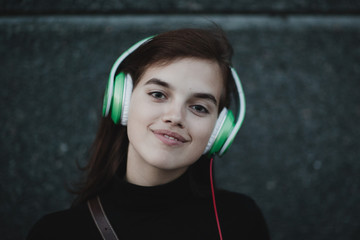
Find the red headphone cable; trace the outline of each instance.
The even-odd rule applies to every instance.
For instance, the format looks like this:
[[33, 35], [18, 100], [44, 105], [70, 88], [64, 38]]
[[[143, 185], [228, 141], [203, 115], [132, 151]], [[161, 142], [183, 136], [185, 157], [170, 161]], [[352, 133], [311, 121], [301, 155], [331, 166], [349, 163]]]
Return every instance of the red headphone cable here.
[[213, 157], [211, 157], [210, 162], [210, 179], [212, 195], [213, 204], [216, 220], [219, 234], [220, 240], [223, 240], [222, 235], [219, 219], [217, 211], [215, 196], [214, 188], [213, 177]]

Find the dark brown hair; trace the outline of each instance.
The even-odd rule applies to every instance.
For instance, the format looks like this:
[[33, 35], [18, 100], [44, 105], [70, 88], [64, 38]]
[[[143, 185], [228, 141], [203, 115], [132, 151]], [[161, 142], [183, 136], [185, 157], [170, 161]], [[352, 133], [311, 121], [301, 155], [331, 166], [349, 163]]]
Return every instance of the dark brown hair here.
[[[131, 75], [134, 83], [135, 88], [144, 72], [151, 66], [158, 65], [165, 65], [182, 58], [195, 58], [217, 62], [221, 70], [225, 87], [221, 96], [219, 105], [219, 109], [229, 105], [230, 94], [233, 81], [228, 79], [232, 76], [229, 67], [231, 63], [232, 49], [222, 30], [217, 27], [214, 29], [207, 30], [201, 29], [181, 29], [167, 32], [157, 35], [150, 40], [139, 47], [122, 62], [119, 68], [122, 71]], [[125, 174], [126, 168], [127, 151], [129, 143], [126, 126], [119, 125], [115, 125], [109, 116], [101, 119], [100, 125], [94, 142], [90, 152], [90, 160], [84, 169], [85, 177], [83, 183], [79, 185], [78, 191], [74, 191], [78, 195], [73, 205], [83, 202], [96, 195], [107, 186], [116, 173]], [[202, 156], [193, 167], [195, 169], [201, 169], [202, 163], [208, 162], [208, 157]], [[201, 180], [201, 175], [208, 175], [208, 172], [200, 172], [194, 177]]]

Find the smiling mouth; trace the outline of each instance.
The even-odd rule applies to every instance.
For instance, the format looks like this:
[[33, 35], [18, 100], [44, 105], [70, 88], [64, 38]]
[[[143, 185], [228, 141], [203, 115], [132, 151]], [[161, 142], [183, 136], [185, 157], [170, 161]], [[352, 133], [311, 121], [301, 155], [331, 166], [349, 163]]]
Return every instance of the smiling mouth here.
[[158, 138], [164, 143], [167, 145], [178, 145], [182, 143], [189, 142], [184, 137], [177, 133], [167, 130], [153, 130], [153, 132], [157, 138]]
[[172, 137], [165, 134], [166, 135], [162, 135], [165, 137], [171, 140], [180, 141], [176, 138]]

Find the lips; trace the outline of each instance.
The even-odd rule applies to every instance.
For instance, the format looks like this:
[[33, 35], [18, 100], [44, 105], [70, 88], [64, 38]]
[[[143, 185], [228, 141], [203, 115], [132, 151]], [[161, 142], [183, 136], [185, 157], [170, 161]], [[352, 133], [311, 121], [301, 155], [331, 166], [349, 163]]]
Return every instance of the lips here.
[[153, 130], [153, 132], [155, 135], [157, 137], [164, 143], [168, 145], [176, 145], [187, 142], [188, 140], [187, 141], [184, 137], [177, 133], [167, 130], [162, 129], [158, 130]]

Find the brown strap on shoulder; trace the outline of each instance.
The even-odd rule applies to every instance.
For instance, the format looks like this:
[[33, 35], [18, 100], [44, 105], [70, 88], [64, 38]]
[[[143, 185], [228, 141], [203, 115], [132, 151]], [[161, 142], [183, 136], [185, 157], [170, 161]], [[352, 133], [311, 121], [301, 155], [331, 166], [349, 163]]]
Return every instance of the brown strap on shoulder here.
[[87, 201], [88, 206], [94, 221], [101, 234], [103, 239], [106, 240], [118, 240], [118, 238], [111, 225], [108, 219], [107, 218], [102, 206], [99, 196], [97, 196]]

